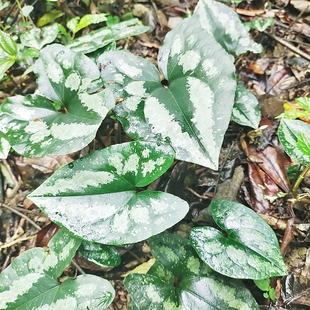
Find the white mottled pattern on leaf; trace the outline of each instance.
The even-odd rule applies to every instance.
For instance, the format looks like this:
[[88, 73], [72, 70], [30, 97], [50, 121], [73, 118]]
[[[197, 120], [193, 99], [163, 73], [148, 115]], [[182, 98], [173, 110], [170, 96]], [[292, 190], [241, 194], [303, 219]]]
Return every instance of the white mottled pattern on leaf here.
[[121, 83], [121, 85], [124, 81], [124, 75], [123, 75], [119, 73], [118, 73], [114, 75], [115, 82], [117, 83]]
[[[190, 158], [189, 162], [190, 161], [200, 164], [204, 166], [214, 166], [214, 162], [211, 163], [200, 150], [201, 146], [198, 145], [198, 142], [191, 137], [188, 132], [183, 132], [181, 127], [179, 123], [174, 119], [174, 115], [171, 115], [164, 105], [158, 101], [158, 99], [153, 97], [149, 97], [145, 102], [145, 108], [144, 110], [145, 116], [152, 128], [152, 132], [156, 134], [161, 134], [163, 138], [169, 137], [172, 144], [176, 152], [176, 157], [183, 158]], [[155, 114], [161, 115], [161, 118], [154, 117]], [[167, 124], [164, 126], [161, 124]]]
[[0, 293], [0, 309], [7, 309], [7, 303], [11, 302], [15, 302], [18, 298], [20, 296], [26, 293], [30, 290], [34, 283], [36, 283], [39, 279], [43, 277], [43, 275], [39, 273], [30, 273], [18, 279], [13, 281], [10, 287], [12, 289], [1, 292]]
[[71, 89], [69, 90], [74, 91], [78, 90], [80, 83], [80, 76], [75, 72], [73, 72], [66, 78], [65, 87]]
[[195, 70], [200, 61], [201, 57], [200, 56], [197, 52], [193, 51], [188, 51], [185, 54], [181, 55], [180, 59], [179, 57], [179, 66], [180, 64], [183, 68], [183, 72], [184, 74], [189, 71], [191, 70]]
[[73, 297], [69, 295], [67, 295], [67, 297], [63, 299], [59, 299], [55, 302], [51, 304], [46, 304], [32, 310], [46, 310], [65, 309], [77, 309], [77, 300]]
[[139, 224], [150, 224], [150, 222], [149, 211], [147, 207], [139, 206], [134, 207], [136, 208], [132, 208], [129, 212], [131, 219], [135, 222]]
[[152, 160], [148, 160], [147, 162], [142, 163], [142, 175], [145, 176], [149, 173], [153, 172], [156, 167], [156, 165], [159, 169], [164, 162], [165, 162], [164, 158], [160, 157], [161, 158], [157, 158], [156, 161]]
[[145, 94], [146, 89], [143, 87], [145, 83], [144, 81], [135, 81], [126, 85], [124, 89], [129, 95], [137, 96], [142, 98]]
[[114, 102], [113, 101], [107, 102], [105, 102], [105, 98], [104, 93], [89, 94], [85, 92], [86, 93], [80, 93], [78, 96], [81, 101], [82, 105], [87, 108], [88, 111], [93, 111], [97, 113], [98, 115], [102, 116], [107, 114], [110, 109], [114, 106]]
[[136, 174], [138, 170], [140, 157], [136, 154], [131, 154], [126, 161], [125, 161], [123, 170], [123, 174], [126, 174], [128, 172], [132, 172]]
[[204, 68], [205, 73], [208, 77], [212, 78], [219, 74], [220, 73], [218, 68], [216, 66], [213, 59], [205, 59], [202, 64], [203, 70]]
[[182, 52], [183, 44], [181, 38], [179, 36], [175, 36], [175, 38], [173, 42], [171, 47], [170, 56], [172, 57], [176, 55], [180, 54], [181, 50]]
[[65, 69], [68, 69], [73, 66], [73, 64], [70, 59], [65, 58], [65, 59], [62, 60], [62, 64]]
[[35, 118], [35, 111], [33, 110], [31, 110], [25, 106], [19, 105], [15, 105], [13, 104], [10, 106], [11, 108], [12, 113], [16, 114], [16, 117], [21, 120], [30, 120]]
[[195, 126], [199, 133], [198, 139], [202, 142], [203, 146], [207, 151], [213, 162], [215, 164], [217, 160], [216, 155], [215, 157], [212, 155], [217, 153], [216, 151], [217, 145], [213, 135], [213, 126], [215, 125], [214, 116], [212, 108], [214, 104], [214, 93], [207, 84], [197, 79], [192, 77], [187, 77], [187, 87], [191, 102], [192, 102], [195, 109], [192, 120]]
[[132, 111], [136, 111], [138, 106], [141, 101], [141, 97], [136, 96], [132, 96], [127, 98], [126, 98], [123, 103], [123, 104], [128, 110]]
[[54, 64], [48, 64], [47, 67], [46, 73], [47, 75], [53, 82], [58, 84], [62, 82], [64, 77], [63, 73], [61, 69], [62, 68], [60, 68]]
[[42, 141], [51, 134], [46, 123], [42, 121], [31, 121], [33, 122], [29, 122], [27, 126], [24, 128], [25, 132], [31, 134], [30, 139], [31, 142], [33, 143], [37, 143]]
[[111, 230], [115, 233], [121, 233], [123, 234], [127, 232], [129, 224], [128, 211], [127, 209], [124, 209], [124, 211], [115, 215], [113, 221], [112, 219]]
[[104, 171], [88, 171], [86, 170], [77, 172], [73, 175], [71, 179], [59, 179], [53, 184], [47, 184], [42, 187], [36, 188], [36, 195], [41, 195], [45, 193], [49, 193], [51, 195], [57, 195], [61, 192], [65, 192], [67, 191], [79, 193], [77, 192], [82, 191], [89, 186], [94, 186], [92, 187], [100, 186], [100, 184], [108, 184], [114, 180], [114, 176], [112, 173]]
[[138, 77], [142, 75], [142, 70], [133, 66], [132, 66], [128, 64], [122, 59], [120, 59], [119, 62], [119, 66], [124, 73], [128, 76], [132, 78]]
[[96, 125], [91, 125], [80, 123], [71, 123], [67, 124], [63, 123], [57, 124], [58, 123], [53, 123], [50, 130], [53, 137], [60, 140], [64, 141], [74, 139], [72, 138], [77, 138], [87, 136], [95, 132], [98, 127], [97, 123]]

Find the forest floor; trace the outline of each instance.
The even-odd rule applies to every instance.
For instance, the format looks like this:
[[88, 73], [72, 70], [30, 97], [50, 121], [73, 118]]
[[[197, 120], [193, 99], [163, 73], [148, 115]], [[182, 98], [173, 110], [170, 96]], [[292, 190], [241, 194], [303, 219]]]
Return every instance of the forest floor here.
[[[257, 97], [261, 105], [262, 117], [260, 126], [268, 125], [268, 129], [258, 132], [231, 122], [226, 134], [220, 158], [220, 169], [217, 171], [177, 161], [170, 170], [161, 177], [159, 186], [164, 190], [179, 196], [189, 203], [190, 211], [184, 220], [170, 230], [185, 237], [192, 226], [205, 224], [208, 220], [203, 212], [209, 205], [216, 192], [217, 197], [235, 200], [248, 206], [261, 215], [274, 230], [279, 240], [288, 270], [290, 275], [275, 280], [273, 284], [276, 290], [276, 303], [262, 297], [262, 292], [249, 283], [247, 285], [263, 309], [310, 309], [310, 174], [305, 177], [300, 189], [305, 199], [296, 204], [285, 198], [279, 198], [273, 203], [262, 194], [262, 187], [273, 188], [273, 193], [281, 192], [289, 192], [294, 181], [288, 178], [286, 168], [292, 165], [293, 160], [284, 153], [278, 141], [277, 132], [278, 120], [274, 118], [281, 113], [285, 102], [293, 104], [296, 97], [310, 97], [310, 2], [305, 0], [297, 1], [279, 0], [267, 2], [260, 0], [248, 1], [230, 5], [239, 15], [242, 21], [251, 22], [255, 17], [263, 21], [270, 16], [274, 20], [274, 24], [263, 31], [251, 30], [252, 39], [264, 46], [264, 52], [260, 55], [249, 53], [236, 57], [235, 62], [239, 81]], [[47, 156], [43, 158], [26, 158], [12, 152], [1, 164], [2, 182], [1, 186], [2, 202], [0, 212], [0, 269], [5, 269], [14, 259], [29, 248], [45, 245], [57, 229], [41, 211], [27, 198], [28, 194], [50, 176], [58, 167], [92, 151], [97, 143], [106, 146], [128, 140], [118, 123], [111, 119], [106, 118], [99, 130], [95, 142], [77, 154], [65, 156]], [[89, 13], [107, 12], [120, 17], [127, 13], [132, 13], [150, 27], [150, 32], [138, 36], [120, 40], [117, 45], [146, 58], [156, 64], [158, 50], [162, 44], [166, 33], [195, 9], [196, 0], [127, 0], [108, 3], [93, 1], [88, 7], [81, 1], [72, 1], [54, 2], [65, 14], [63, 18], [83, 15]], [[120, 266], [110, 269], [96, 266], [77, 255], [73, 264], [66, 269], [64, 277], [75, 276], [78, 272], [77, 265], [88, 273], [97, 274], [111, 281], [116, 289], [116, 297], [109, 309], [127, 309], [130, 299], [122, 283], [122, 275], [152, 257], [145, 241], [134, 245], [129, 249], [122, 249], [122, 262]], [[25, 95], [34, 92], [36, 83], [34, 75], [30, 74], [22, 78], [23, 69], [16, 64], [7, 73], [8, 78], [0, 84], [0, 101], [3, 102], [7, 97], [19, 94]], [[10, 21], [12, 26], [20, 22], [18, 6], [11, 4], [0, 12], [0, 19]], [[32, 16], [35, 23], [45, 12], [45, 1], [37, 1]], [[244, 140], [244, 135], [252, 135], [258, 138], [256, 147]], [[250, 160], [257, 157], [264, 167]]]

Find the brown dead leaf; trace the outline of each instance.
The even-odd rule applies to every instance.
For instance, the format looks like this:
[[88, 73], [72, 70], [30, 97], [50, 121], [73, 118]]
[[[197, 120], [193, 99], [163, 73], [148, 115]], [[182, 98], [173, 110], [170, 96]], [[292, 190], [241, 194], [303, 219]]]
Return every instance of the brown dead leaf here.
[[52, 222], [49, 223], [49, 224], [45, 226], [37, 233], [36, 242], [36, 246], [41, 247], [46, 247], [50, 240], [56, 233], [60, 228], [59, 226]]
[[290, 3], [298, 10], [305, 13], [310, 13], [310, 2], [307, 0], [291, 0]]
[[290, 184], [286, 172], [283, 156], [282, 152], [278, 152], [276, 148], [269, 145], [262, 151], [257, 151], [254, 145], [249, 144], [245, 139], [245, 135], [243, 135], [240, 140], [242, 148], [249, 160], [248, 165], [248, 170], [250, 190], [250, 194], [245, 197], [246, 200], [252, 208], [254, 210], [260, 213], [265, 213], [271, 210], [271, 203], [266, 199], [266, 195], [271, 196], [276, 196], [280, 189], [287, 193], [290, 189]]
[[69, 163], [73, 161], [72, 157], [66, 156], [45, 155], [47, 156], [41, 157], [43, 158], [31, 157], [32, 158], [21, 157], [19, 160], [20, 162], [25, 164], [26, 165], [30, 165], [35, 169], [40, 171], [45, 174], [48, 174], [53, 172], [61, 166]]

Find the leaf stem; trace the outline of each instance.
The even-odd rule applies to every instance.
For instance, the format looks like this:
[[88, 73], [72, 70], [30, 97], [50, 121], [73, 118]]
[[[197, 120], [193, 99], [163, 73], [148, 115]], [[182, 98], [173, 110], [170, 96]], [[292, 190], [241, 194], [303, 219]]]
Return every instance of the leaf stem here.
[[292, 189], [292, 193], [295, 198], [297, 197], [297, 191], [299, 187], [305, 176], [310, 169], [310, 162], [301, 173], [298, 177]]

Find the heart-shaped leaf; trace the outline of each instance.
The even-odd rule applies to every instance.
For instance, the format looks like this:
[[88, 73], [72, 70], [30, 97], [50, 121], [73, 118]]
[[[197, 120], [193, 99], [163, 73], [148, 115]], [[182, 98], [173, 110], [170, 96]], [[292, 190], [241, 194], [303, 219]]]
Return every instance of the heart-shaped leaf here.
[[76, 39], [71, 43], [67, 45], [70, 49], [76, 52], [82, 52], [83, 54], [87, 54], [95, 51], [117, 40], [131, 36], [137, 35], [145, 32], [150, 28], [145, 26], [135, 26], [139, 20], [137, 19], [133, 19], [131, 20], [122, 22], [116, 25], [109, 27], [99, 29], [91, 32]]
[[93, 140], [97, 130], [107, 113], [115, 104], [113, 96], [108, 90], [90, 94], [102, 86], [99, 70], [93, 61], [80, 53], [76, 53], [61, 45], [55, 44], [42, 49], [40, 57], [35, 64], [35, 72], [39, 74], [38, 85], [38, 94], [30, 95], [25, 97], [17, 96], [9, 98], [1, 105], [0, 128], [6, 135], [8, 141], [17, 152], [28, 157], [35, 156], [42, 157], [47, 154], [63, 155], [80, 150]]
[[78, 250], [82, 256], [88, 260], [89, 261], [99, 266], [104, 267], [112, 267], [117, 266], [120, 264], [121, 260], [120, 255], [116, 249], [112, 246], [87, 241], [83, 240]]
[[50, 218], [61, 226], [64, 226], [73, 233], [87, 240], [107, 244], [126, 244], [140, 241], [160, 232], [175, 224], [185, 216], [188, 210], [188, 204], [179, 198], [168, 193], [151, 191], [137, 191], [137, 187], [142, 187], [146, 186], [156, 179], [168, 169], [174, 160], [174, 152], [168, 144], [159, 146], [155, 143], [139, 142], [131, 142], [118, 145], [114, 145], [110, 147], [96, 152], [72, 163], [55, 172], [52, 176], [29, 196]]
[[288, 155], [296, 160], [306, 166], [310, 163], [310, 157], [308, 156], [298, 148], [298, 138], [300, 133], [303, 133], [306, 137], [310, 137], [310, 124], [299, 120], [294, 120], [282, 118], [278, 130], [278, 136], [281, 143], [285, 151]]
[[64, 269], [71, 261], [81, 241], [70, 236], [67, 232], [61, 230], [49, 241], [49, 252], [41, 248], [36, 248], [28, 250], [16, 258], [0, 275], [0, 308], [9, 310], [18, 309], [86, 309], [100, 309], [108, 307], [113, 300], [114, 296], [114, 290], [110, 283], [106, 280], [92, 275], [83, 275], [79, 276], [75, 279], [69, 278], [59, 285], [58, 278], [62, 273]]
[[107, 87], [112, 88], [117, 100], [125, 100], [115, 108], [115, 112], [125, 128], [127, 134], [135, 139], [141, 139], [149, 141], [149, 139], [169, 140], [176, 153], [177, 159], [192, 162], [217, 169], [218, 165], [218, 157], [223, 137], [229, 123], [235, 90], [234, 67], [230, 57], [214, 39], [205, 31], [201, 28], [199, 22], [193, 18], [188, 18], [167, 34], [163, 45], [159, 52], [159, 67], [166, 79], [161, 83], [157, 68], [146, 60], [126, 52], [106, 52], [98, 58], [99, 65], [103, 66], [101, 75]]
[[134, 309], [237, 309], [259, 309], [257, 304], [247, 289], [243, 286], [241, 282], [227, 278], [214, 272], [200, 260], [190, 244], [188, 240], [172, 234], [164, 233], [150, 238], [150, 245], [152, 253], [156, 258], [156, 262], [146, 275], [142, 274], [131, 274], [126, 277], [124, 283], [132, 298], [132, 302], [130, 306]]
[[31, 47], [40, 50], [46, 45], [53, 42], [56, 38], [59, 32], [57, 23], [41, 28], [39, 28], [35, 27], [21, 34], [20, 39], [22, 44], [25, 46]]
[[267, 223], [258, 215], [250, 209], [236, 202], [223, 200], [218, 200], [213, 202], [210, 206], [213, 218], [219, 227], [225, 232], [226, 236], [218, 230], [212, 227], [196, 227], [191, 230], [190, 238], [192, 245], [202, 260], [216, 271], [222, 274], [233, 278], [252, 279], [263, 279], [287, 274], [286, 268], [279, 247], [278, 241], [273, 231]]
[[262, 46], [251, 40], [247, 31], [241, 22], [238, 16], [234, 11], [224, 4], [213, 0], [200, 0], [197, 5], [193, 15], [193, 17], [198, 19], [202, 28], [207, 31], [211, 35], [213, 35], [215, 39], [228, 53], [238, 55], [250, 51], [257, 53], [262, 52]]
[[248, 126], [257, 129], [261, 118], [261, 114], [258, 101], [256, 97], [248, 90], [242, 85], [237, 85], [235, 99], [235, 103], [233, 107], [232, 116], [231, 114], [231, 119], [237, 123], [244, 126]]

